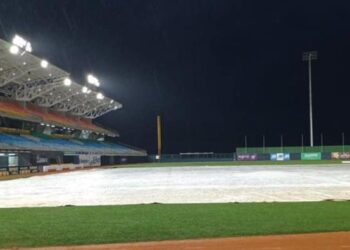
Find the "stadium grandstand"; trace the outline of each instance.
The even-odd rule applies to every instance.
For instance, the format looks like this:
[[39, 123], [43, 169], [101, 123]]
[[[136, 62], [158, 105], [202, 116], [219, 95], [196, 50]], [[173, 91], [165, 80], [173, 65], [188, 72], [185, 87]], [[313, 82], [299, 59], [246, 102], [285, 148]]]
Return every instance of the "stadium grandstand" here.
[[148, 154], [143, 150], [115, 142], [115, 138], [119, 136], [118, 132], [96, 124], [92, 120], [109, 112], [122, 108], [120, 103], [103, 95], [99, 90], [99, 80], [91, 74], [87, 75], [87, 84], [80, 84], [70, 78], [70, 74], [45, 60], [33, 55], [30, 42], [17, 35], [10, 42], [0, 39], [0, 175], [18, 174], [31, 172], [81, 168], [111, 164], [128, 161], [135, 161], [144, 157]]

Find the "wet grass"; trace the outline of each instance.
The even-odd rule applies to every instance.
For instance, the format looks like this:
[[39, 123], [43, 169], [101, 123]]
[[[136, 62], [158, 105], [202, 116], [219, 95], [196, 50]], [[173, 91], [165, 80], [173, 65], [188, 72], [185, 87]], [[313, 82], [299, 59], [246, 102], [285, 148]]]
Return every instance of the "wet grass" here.
[[350, 231], [350, 202], [339, 202], [325, 201], [323, 202], [276, 203], [208, 204], [167, 204], [136, 205], [114, 206], [76, 207], [72, 206], [49, 208], [24, 208], [0, 209], [0, 247], [31, 247], [65, 245], [74, 245], [108, 243], [160, 240], [201, 238], [255, 235], [341, 231]]

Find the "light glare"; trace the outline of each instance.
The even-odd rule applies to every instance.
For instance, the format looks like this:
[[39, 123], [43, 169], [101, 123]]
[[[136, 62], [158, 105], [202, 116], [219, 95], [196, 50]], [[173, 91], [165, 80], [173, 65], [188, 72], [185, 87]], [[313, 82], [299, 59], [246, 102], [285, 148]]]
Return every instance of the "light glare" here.
[[42, 68], [47, 68], [48, 66], [48, 61], [44, 60], [42, 60], [40, 65], [41, 65]]
[[99, 81], [96, 77], [91, 74], [89, 74], [88, 73], [87, 78], [88, 83], [89, 83], [96, 86], [97, 87], [101, 86], [100, 85]]
[[65, 86], [70, 86], [71, 84], [71, 80], [69, 78], [65, 78], [63, 83], [64, 83]]
[[104, 97], [102, 93], [97, 93], [96, 98], [100, 100], [104, 99]]
[[82, 89], [83, 94], [84, 93], [87, 93], [89, 90], [85, 85]]
[[19, 47], [15, 45], [13, 45], [9, 48], [11, 49], [9, 50], [11, 54], [18, 54], [19, 50]]
[[27, 41], [21, 37], [17, 35], [15, 35], [12, 41], [13, 44], [18, 46], [22, 48], [27, 44]]
[[12, 41], [13, 44], [23, 49], [28, 52], [32, 52], [32, 50], [31, 43], [18, 35], [15, 35]]

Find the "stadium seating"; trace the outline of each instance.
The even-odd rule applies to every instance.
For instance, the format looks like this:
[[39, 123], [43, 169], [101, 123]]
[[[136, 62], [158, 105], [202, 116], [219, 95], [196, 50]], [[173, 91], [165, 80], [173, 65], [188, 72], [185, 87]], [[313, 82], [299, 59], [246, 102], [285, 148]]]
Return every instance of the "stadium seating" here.
[[74, 153], [84, 152], [85, 153], [92, 153], [104, 155], [142, 155], [145, 153], [142, 151], [133, 149], [126, 146], [114, 143], [100, 142], [88, 140], [73, 140], [69, 139], [45, 138], [36, 136], [24, 135], [12, 135], [8, 134], [0, 133], [0, 148], [12, 149], [15, 150], [48, 151], [58, 151]]
[[59, 126], [87, 130], [108, 134], [110, 132], [105, 129], [95, 125], [88, 119], [79, 119], [74, 117], [66, 116], [58, 112], [56, 112], [39, 107], [29, 103], [25, 107], [18, 102], [2, 98], [1, 97], [0, 102], [0, 115], [3, 116], [17, 119], [30, 121], [39, 123], [43, 123], [54, 124]]

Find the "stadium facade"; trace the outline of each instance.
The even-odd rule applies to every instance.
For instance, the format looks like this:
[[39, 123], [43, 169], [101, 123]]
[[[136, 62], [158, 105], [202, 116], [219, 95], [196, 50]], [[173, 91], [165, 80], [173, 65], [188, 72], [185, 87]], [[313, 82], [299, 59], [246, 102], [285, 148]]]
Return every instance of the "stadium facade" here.
[[94, 75], [87, 75], [86, 84], [79, 84], [71, 78], [69, 73], [43, 59], [33, 55], [30, 42], [16, 35], [11, 43], [0, 39], [0, 175], [18, 174], [42, 171], [82, 168], [110, 164], [114, 164], [125, 161], [138, 161], [148, 155], [144, 150], [114, 142], [115, 138], [119, 136], [118, 132], [96, 124], [94, 119], [108, 113], [122, 108], [122, 104], [102, 94], [99, 90], [100, 82]]

